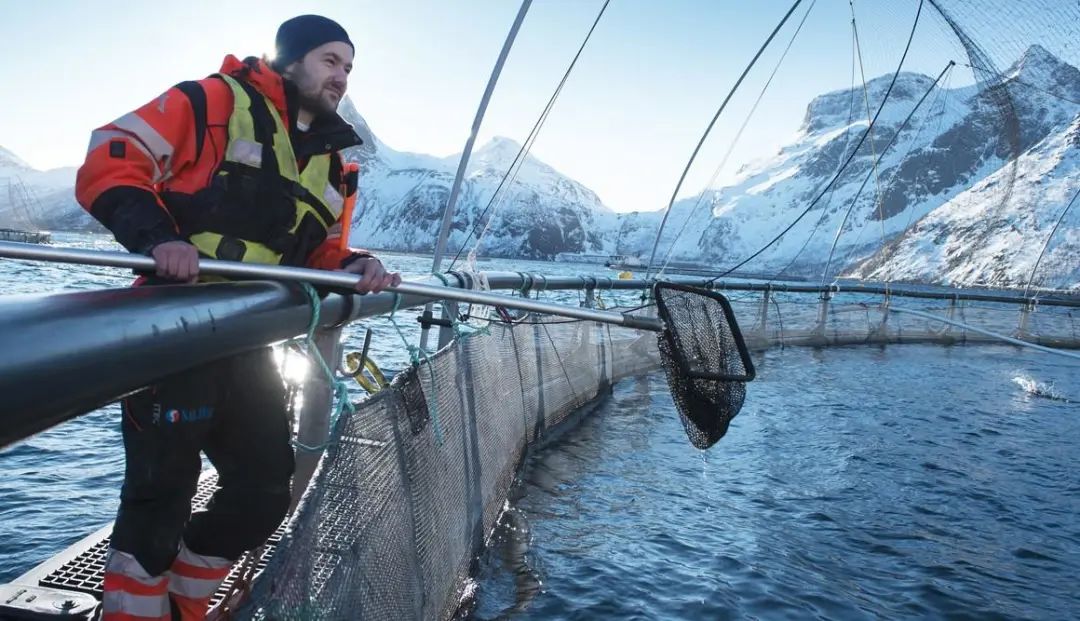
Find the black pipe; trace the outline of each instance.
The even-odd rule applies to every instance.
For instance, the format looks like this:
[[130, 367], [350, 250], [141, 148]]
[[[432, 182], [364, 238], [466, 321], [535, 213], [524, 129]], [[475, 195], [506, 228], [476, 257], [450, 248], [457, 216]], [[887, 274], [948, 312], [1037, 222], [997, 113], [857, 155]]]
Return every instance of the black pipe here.
[[[1016, 295], [1005, 293], [982, 293], [974, 291], [960, 291], [949, 289], [933, 290], [917, 289], [918, 285], [909, 286], [902, 284], [853, 283], [837, 285], [762, 283], [736, 281], [722, 281], [700, 277], [673, 277], [665, 277], [662, 281], [721, 290], [742, 291], [767, 291], [798, 293], [847, 293], [928, 299], [1008, 303], [1017, 305], [1034, 304], [1046, 306], [1080, 307], [1080, 296], [1065, 292], [1044, 293], [1037, 296], [1024, 296], [1018, 289]], [[599, 278], [588, 276], [569, 277], [546, 277], [545, 290], [564, 290], [593, 288], [600, 291], [611, 289], [618, 290], [640, 290], [646, 288], [646, 281], [638, 279]], [[522, 282], [521, 274], [514, 272], [485, 272], [488, 284], [493, 289], [519, 289]]]
[[[180, 285], [0, 297], [0, 448], [117, 400], [167, 375], [211, 361], [305, 334], [312, 318], [309, 297], [296, 285], [259, 281]], [[335, 294], [327, 295], [320, 309], [320, 326], [331, 326], [360, 317], [388, 313], [394, 306], [394, 295], [386, 293], [348, 298]], [[430, 299], [416, 296], [402, 296], [399, 308], [423, 305]]]

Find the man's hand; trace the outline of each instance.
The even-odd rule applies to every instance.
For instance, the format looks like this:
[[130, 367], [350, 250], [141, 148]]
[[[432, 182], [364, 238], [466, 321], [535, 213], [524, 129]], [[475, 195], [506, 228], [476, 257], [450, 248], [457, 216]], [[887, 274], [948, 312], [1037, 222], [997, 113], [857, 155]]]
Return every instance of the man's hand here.
[[195, 282], [199, 272], [198, 259], [198, 250], [192, 245], [183, 241], [171, 241], [158, 244], [152, 248], [151, 254], [155, 262], [157, 276], [168, 279], [186, 282]]
[[387, 272], [380, 260], [374, 257], [362, 257], [348, 264], [343, 270], [350, 273], [358, 274], [362, 276], [355, 286], [355, 290], [360, 294], [375, 293], [380, 292], [387, 287], [400, 285], [401, 278], [399, 273]]

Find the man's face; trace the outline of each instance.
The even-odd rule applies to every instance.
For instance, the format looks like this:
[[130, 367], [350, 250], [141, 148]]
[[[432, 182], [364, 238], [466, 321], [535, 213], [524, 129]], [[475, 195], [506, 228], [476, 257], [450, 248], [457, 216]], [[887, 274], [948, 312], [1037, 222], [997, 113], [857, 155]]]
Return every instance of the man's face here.
[[317, 116], [335, 112], [347, 90], [348, 74], [352, 71], [353, 50], [348, 44], [341, 42], [330, 42], [311, 50], [299, 61], [289, 66], [283, 74], [297, 85], [300, 99], [300, 107]]

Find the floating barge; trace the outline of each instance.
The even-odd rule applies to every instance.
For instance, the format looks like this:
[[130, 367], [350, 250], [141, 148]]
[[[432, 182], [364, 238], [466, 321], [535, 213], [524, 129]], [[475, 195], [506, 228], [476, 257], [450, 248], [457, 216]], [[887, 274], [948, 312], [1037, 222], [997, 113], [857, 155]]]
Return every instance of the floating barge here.
[[39, 231], [28, 231], [16, 229], [4, 228], [0, 228], [0, 241], [7, 241], [24, 243], [45, 244], [50, 242], [51, 236], [49, 232]]

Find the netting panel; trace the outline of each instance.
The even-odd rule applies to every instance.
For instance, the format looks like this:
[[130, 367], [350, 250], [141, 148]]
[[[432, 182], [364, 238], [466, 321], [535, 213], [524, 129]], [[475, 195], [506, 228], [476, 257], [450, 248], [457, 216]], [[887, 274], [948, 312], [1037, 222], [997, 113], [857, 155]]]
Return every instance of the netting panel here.
[[[747, 296], [732, 303], [749, 347], [758, 350], [780, 345], [811, 346], [834, 346], [866, 344], [913, 343], [957, 344], [962, 343], [1000, 343], [1000, 339], [945, 322], [953, 321], [1006, 336], [1021, 338], [1042, 345], [1066, 348], [1080, 348], [1080, 325], [1077, 308], [1044, 305], [1026, 308], [1023, 304], [953, 300], [933, 300], [896, 297], [891, 299], [855, 294], [840, 294], [824, 301], [815, 294], [798, 294], [771, 292], [767, 297], [759, 294]], [[941, 320], [887, 311], [890, 306], [933, 314]]]
[[424, 364], [401, 373], [388, 388], [361, 403], [355, 415], [342, 419], [335, 431], [336, 441], [328, 450], [270, 566], [256, 581], [251, 601], [240, 616], [279, 619], [439, 619], [451, 616], [461, 600], [465, 577], [497, 519], [527, 445], [564, 420], [575, 409], [607, 390], [612, 381], [658, 367], [654, 334], [584, 322], [492, 324], [488, 333], [457, 340]]

